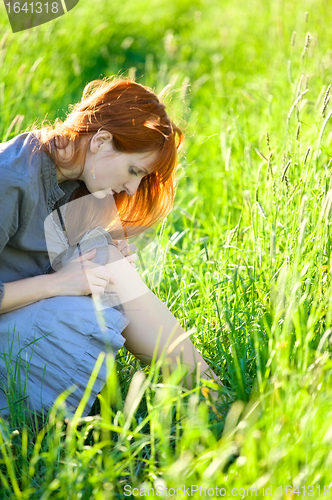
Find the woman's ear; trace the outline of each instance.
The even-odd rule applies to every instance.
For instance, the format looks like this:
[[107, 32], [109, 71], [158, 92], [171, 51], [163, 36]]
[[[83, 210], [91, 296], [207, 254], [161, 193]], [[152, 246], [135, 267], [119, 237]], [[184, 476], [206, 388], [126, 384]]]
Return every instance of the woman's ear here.
[[92, 138], [90, 144], [90, 148], [92, 153], [96, 153], [105, 143], [108, 144], [112, 144], [113, 136], [111, 133], [105, 130], [101, 130], [96, 133]]
[[113, 135], [109, 132], [105, 130], [103, 130], [99, 132], [100, 136], [99, 137], [99, 142], [98, 147], [99, 147], [105, 143], [112, 143], [113, 137]]

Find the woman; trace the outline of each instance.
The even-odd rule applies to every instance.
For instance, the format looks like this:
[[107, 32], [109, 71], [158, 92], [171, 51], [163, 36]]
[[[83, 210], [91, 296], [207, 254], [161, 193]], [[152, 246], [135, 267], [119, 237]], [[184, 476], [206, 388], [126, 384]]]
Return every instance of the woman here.
[[[74, 106], [64, 122], [56, 120], [54, 128], [49, 126], [23, 133], [0, 146], [1, 203], [0, 232], [0, 359], [0, 409], [2, 416], [7, 416], [12, 405], [17, 404], [8, 385], [8, 372], [17, 377], [27, 404], [37, 411], [47, 411], [60, 393], [74, 384], [77, 388], [67, 399], [68, 411], [75, 410], [83, 394], [99, 353], [103, 351], [115, 352], [123, 346], [145, 363], [151, 362], [159, 334], [158, 356], [171, 338], [179, 342], [168, 356], [173, 367], [179, 358], [188, 366], [188, 374], [194, 374], [198, 362], [203, 377], [218, 380], [197, 351], [173, 315], [143, 282], [131, 264], [135, 257], [129, 255], [135, 248], [126, 244], [125, 236], [138, 235], [164, 218], [172, 207], [177, 153], [183, 139], [182, 132], [168, 117], [158, 97], [146, 87], [125, 79], [105, 79], [93, 81], [85, 87], [81, 101]], [[105, 382], [106, 368], [103, 364], [83, 415], [87, 415], [96, 396]], [[15, 371], [15, 362], [18, 358], [22, 366], [21, 371]], [[116, 246], [111, 237], [121, 241]], [[187, 386], [193, 383], [188, 375]]]

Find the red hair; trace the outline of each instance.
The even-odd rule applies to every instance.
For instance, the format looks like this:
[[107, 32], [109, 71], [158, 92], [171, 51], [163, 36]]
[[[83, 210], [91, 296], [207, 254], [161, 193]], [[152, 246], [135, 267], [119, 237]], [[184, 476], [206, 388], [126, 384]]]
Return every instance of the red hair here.
[[[178, 151], [183, 141], [183, 132], [170, 119], [165, 110], [165, 106], [151, 89], [128, 79], [105, 78], [101, 80], [94, 80], [85, 86], [81, 101], [74, 105], [69, 105], [70, 113], [64, 122], [57, 118], [53, 126], [43, 126], [39, 131], [40, 149], [48, 153], [61, 171], [61, 167], [67, 169], [78, 164], [82, 164], [82, 173], [90, 140], [101, 129], [112, 133], [114, 149], [124, 153], [157, 152], [157, 159], [150, 165], [151, 173], [142, 179], [135, 194], [131, 196], [124, 192], [114, 195], [117, 210], [124, 230], [132, 228], [131, 234], [139, 234], [144, 228], [153, 226], [167, 216], [173, 205], [175, 190], [174, 185]], [[93, 227], [94, 222], [110, 230], [108, 212], [107, 196], [102, 202], [93, 197], [94, 211], [89, 213], [88, 228]], [[66, 148], [70, 140], [74, 145], [74, 154], [66, 161], [60, 160], [55, 150]], [[79, 189], [75, 191], [71, 200], [90, 194], [83, 182]]]

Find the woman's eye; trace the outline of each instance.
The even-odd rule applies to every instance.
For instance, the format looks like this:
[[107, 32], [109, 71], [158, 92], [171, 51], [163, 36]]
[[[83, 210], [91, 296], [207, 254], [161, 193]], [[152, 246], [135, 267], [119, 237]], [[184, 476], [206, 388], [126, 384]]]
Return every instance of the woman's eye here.
[[138, 176], [138, 174], [134, 169], [130, 169], [130, 172], [137, 176]]

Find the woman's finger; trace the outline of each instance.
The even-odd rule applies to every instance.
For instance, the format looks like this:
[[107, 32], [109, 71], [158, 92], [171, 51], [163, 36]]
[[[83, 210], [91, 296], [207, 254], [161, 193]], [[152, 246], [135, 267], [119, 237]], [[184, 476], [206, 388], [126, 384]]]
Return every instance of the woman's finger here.
[[138, 258], [137, 254], [133, 253], [134, 254], [131, 254], [127, 256], [126, 257], [129, 262], [135, 262]]
[[90, 287], [91, 289], [91, 286], [95, 286], [102, 287], [104, 290], [108, 284], [108, 280], [102, 278], [94, 277], [90, 277], [89, 281]]
[[102, 277], [107, 280], [107, 285], [108, 283], [115, 284], [116, 284], [116, 281], [109, 269], [105, 266], [102, 266], [102, 272], [103, 270]]
[[73, 259], [69, 262], [74, 262], [91, 260], [95, 256], [97, 252], [97, 248], [94, 248], [88, 252], [81, 255], [82, 256], [75, 257], [75, 259]]
[[118, 248], [122, 253], [129, 253], [129, 243], [125, 240], [121, 240], [119, 243]]
[[126, 246], [127, 245], [127, 241], [125, 240], [117, 240], [113, 239], [113, 242], [119, 250], [120, 250]]
[[129, 245], [130, 253], [136, 253], [138, 250], [137, 246], [133, 243], [132, 243]]
[[116, 284], [116, 281], [111, 272], [108, 268], [107, 266], [98, 266], [96, 267], [91, 269], [90, 272], [90, 276], [95, 278], [91, 278], [93, 279], [100, 279], [105, 280], [106, 284], [106, 285], [110, 283], [112, 284]]
[[125, 256], [131, 253], [133, 253], [137, 251], [137, 248], [135, 244], [133, 243], [128, 244], [127, 240], [118, 240], [119, 242], [120, 243], [116, 244], [117, 247]]

